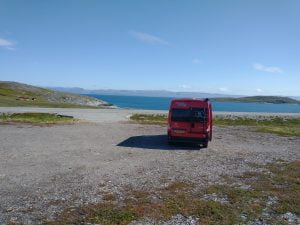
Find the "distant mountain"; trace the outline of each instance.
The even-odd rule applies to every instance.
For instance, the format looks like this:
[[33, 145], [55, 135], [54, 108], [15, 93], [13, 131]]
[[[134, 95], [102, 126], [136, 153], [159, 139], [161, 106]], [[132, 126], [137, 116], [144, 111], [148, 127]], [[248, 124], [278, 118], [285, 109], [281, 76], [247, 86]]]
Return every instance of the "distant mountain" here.
[[62, 87], [48, 87], [54, 90], [72, 93], [86, 95], [84, 94], [91, 95], [89, 94], [102, 95], [107, 95], [130, 96], [137, 96], [160, 97], [168, 97], [181, 98], [185, 97], [196, 98], [208, 98], [215, 101], [238, 102], [246, 102], [267, 103], [277, 103], [279, 104], [284, 103], [299, 104], [300, 97], [269, 96], [250, 96], [234, 95], [230, 95], [214, 93], [190, 92], [177, 92], [162, 90], [119, 90], [109, 89], [89, 90], [81, 88], [75, 87], [68, 88]]
[[82, 108], [93, 107], [106, 107], [110, 105], [106, 102], [95, 98], [90, 97], [56, 91], [48, 89], [20, 83], [14, 82], [4, 81], [0, 81], [0, 106], [24, 106], [47, 107], [58, 107], [69, 108], [78, 107]]
[[92, 90], [88, 90], [76, 87], [69, 88], [59, 87], [48, 87], [53, 90], [66, 92], [80, 94], [88, 94], [109, 95], [131, 96], [138, 96], [159, 97], [173, 97], [180, 98], [185, 97], [198, 98], [202, 98], [233, 97], [241, 97], [241, 95], [229, 95], [212, 93], [192, 92], [177, 92], [162, 90], [120, 90], [108, 89]]

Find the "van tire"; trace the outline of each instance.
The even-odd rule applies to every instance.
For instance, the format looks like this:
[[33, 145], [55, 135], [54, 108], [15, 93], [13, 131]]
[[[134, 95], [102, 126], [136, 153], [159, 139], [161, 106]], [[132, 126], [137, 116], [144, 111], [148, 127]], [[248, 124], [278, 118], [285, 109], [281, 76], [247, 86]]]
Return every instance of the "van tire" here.
[[203, 143], [202, 146], [203, 148], [207, 148], [208, 146], [208, 141], [207, 141]]
[[174, 142], [169, 140], [168, 143], [168, 145], [174, 145]]
[[168, 145], [173, 145], [174, 143], [170, 134], [168, 134]]

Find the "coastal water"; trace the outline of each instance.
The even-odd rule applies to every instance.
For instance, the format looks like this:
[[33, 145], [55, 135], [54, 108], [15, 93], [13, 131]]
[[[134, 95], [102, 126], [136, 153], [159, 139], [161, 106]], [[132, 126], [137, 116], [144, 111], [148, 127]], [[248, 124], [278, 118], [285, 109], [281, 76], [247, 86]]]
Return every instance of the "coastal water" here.
[[[101, 99], [121, 108], [145, 109], [154, 110], [168, 110], [170, 102], [173, 98], [169, 97], [155, 97], [133, 96], [126, 96], [104, 95], [88, 95], [96, 98]], [[294, 104], [279, 104], [257, 103], [248, 103], [226, 102], [220, 102], [214, 101], [212, 103], [214, 111], [219, 111], [242, 112], [259, 112], [282, 113], [300, 113], [300, 105]]]

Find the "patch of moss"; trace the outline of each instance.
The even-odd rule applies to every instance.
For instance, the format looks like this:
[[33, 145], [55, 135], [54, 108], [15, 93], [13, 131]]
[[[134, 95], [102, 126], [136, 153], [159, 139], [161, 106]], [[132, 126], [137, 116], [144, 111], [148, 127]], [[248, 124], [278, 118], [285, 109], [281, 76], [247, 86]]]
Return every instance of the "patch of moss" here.
[[113, 206], [104, 206], [96, 209], [94, 214], [90, 220], [90, 222], [105, 225], [117, 225], [115, 224], [122, 225], [127, 224], [132, 221], [136, 219], [137, 217], [130, 209], [126, 208], [120, 208]]

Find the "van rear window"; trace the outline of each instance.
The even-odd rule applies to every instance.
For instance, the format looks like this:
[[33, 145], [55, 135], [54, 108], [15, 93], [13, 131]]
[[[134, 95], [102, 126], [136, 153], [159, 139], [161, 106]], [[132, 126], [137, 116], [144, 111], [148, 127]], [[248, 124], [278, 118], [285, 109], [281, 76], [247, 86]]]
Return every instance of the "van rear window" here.
[[172, 109], [171, 118], [172, 121], [181, 122], [186, 122], [190, 121], [190, 110], [188, 109]]
[[172, 109], [171, 116], [171, 120], [177, 122], [202, 122], [206, 120], [207, 118], [207, 109], [205, 108], [192, 108], [188, 109]]

